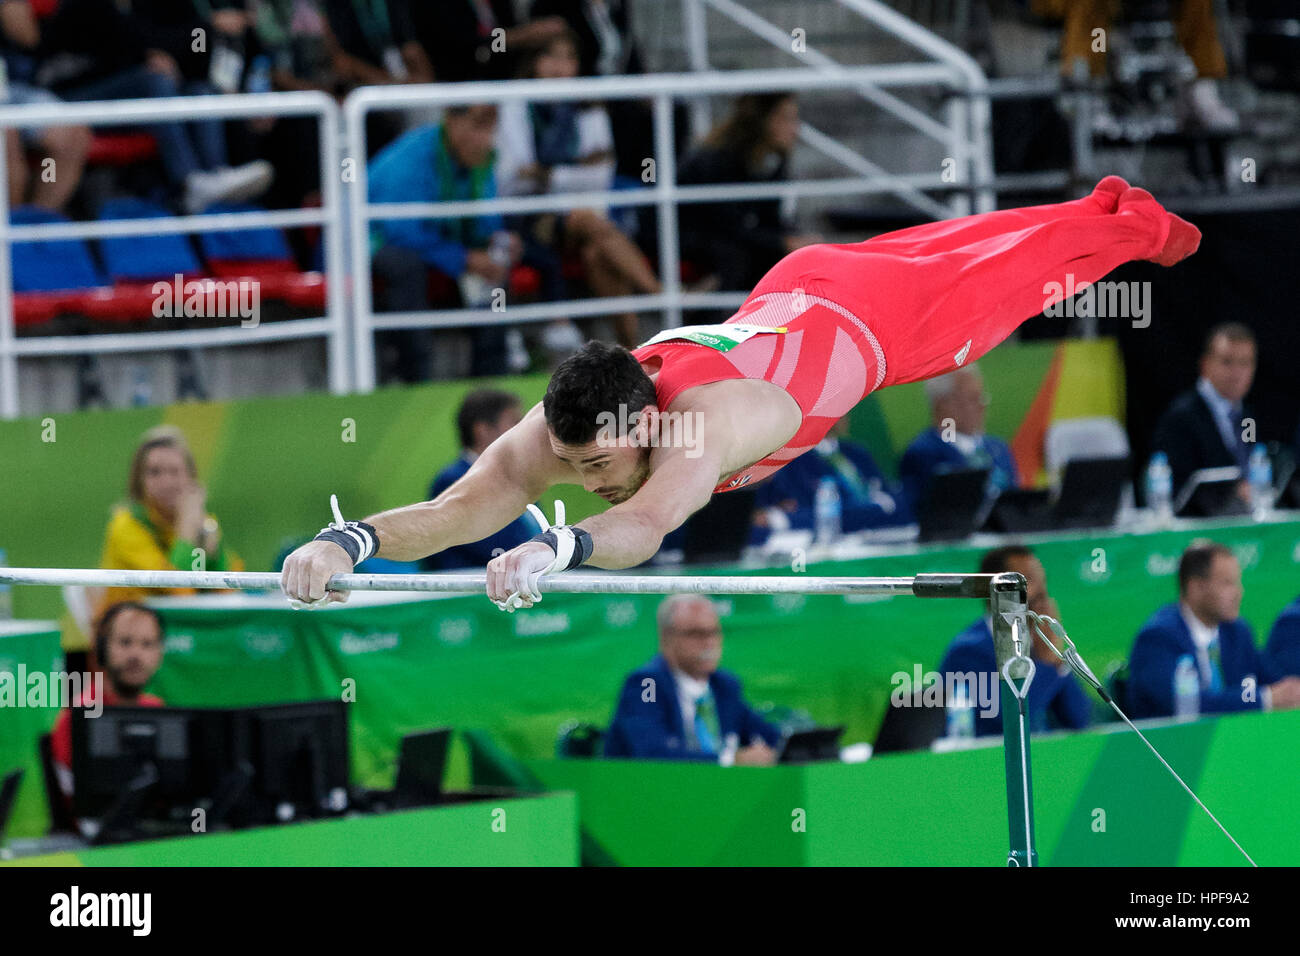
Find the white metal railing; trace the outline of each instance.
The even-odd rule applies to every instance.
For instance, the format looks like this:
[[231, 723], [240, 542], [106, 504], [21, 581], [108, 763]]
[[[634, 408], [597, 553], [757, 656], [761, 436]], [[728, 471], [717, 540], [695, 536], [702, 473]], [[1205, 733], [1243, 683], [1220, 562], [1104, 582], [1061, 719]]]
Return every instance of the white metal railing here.
[[[857, 94], [928, 137], [944, 145], [957, 164], [957, 183], [972, 187], [975, 212], [994, 210], [995, 205], [989, 82], [982, 69], [965, 51], [878, 0], [836, 0], [837, 3], [954, 71], [959, 78], [955, 95], [948, 100], [946, 122], [942, 123], [866, 78], [850, 87]], [[809, 45], [795, 53], [789, 33], [733, 0], [682, 0], [689, 61], [693, 70], [709, 71], [706, 7], [710, 8], [779, 49], [820, 70], [843, 76], [850, 69]], [[858, 172], [890, 181], [898, 198], [936, 218], [964, 215], [972, 211], [968, 195], [954, 192], [946, 209], [932, 198], [805, 122], [799, 136], [814, 149]], [[703, 104], [692, 116], [696, 131], [707, 122], [707, 107]]]
[[[344, 281], [341, 180], [335, 161], [340, 138], [338, 106], [330, 96], [317, 92], [274, 93], [200, 96], [96, 102], [0, 106], [0, 129], [50, 125], [133, 126], [206, 118], [229, 119], [274, 116], [316, 116], [320, 146], [322, 205], [321, 209], [180, 216], [173, 218], [17, 225], [10, 224], [7, 189], [0, 188], [0, 419], [18, 416], [18, 358], [24, 356], [87, 354], [108, 351], [154, 351], [203, 346], [244, 345], [306, 337], [326, 338], [329, 388], [338, 395], [350, 387]], [[63, 336], [16, 337], [12, 277], [12, 244], [26, 240], [76, 239], [309, 226], [321, 226], [325, 248], [326, 304], [325, 316], [242, 327]], [[0, 184], [8, 182], [7, 157], [0, 149]]]
[[[645, 190], [617, 190], [448, 202], [368, 203], [368, 176], [363, 161], [356, 162], [356, 175], [347, 193], [352, 289], [354, 385], [364, 392], [375, 387], [373, 332], [378, 329], [455, 327], [470, 324], [516, 324], [564, 317], [602, 315], [630, 311], [662, 311], [669, 326], [679, 326], [684, 309], [733, 307], [743, 301], [746, 293], [683, 294], [680, 287], [680, 262], [676, 207], [681, 203], [826, 195], [843, 195], [951, 189], [940, 173], [896, 175], [861, 166], [851, 170], [855, 175], [835, 179], [785, 183], [678, 186], [675, 162], [672, 105], [676, 98], [769, 91], [856, 90], [866, 83], [880, 88], [939, 87], [961, 92], [969, 80], [949, 62], [818, 69], [768, 70], [550, 80], [526, 80], [363, 88], [352, 93], [343, 104], [349, 156], [366, 157], [365, 118], [370, 112], [410, 110], [459, 104], [534, 101], [649, 99], [652, 104], [656, 166], [653, 186]], [[525, 213], [565, 210], [596, 204], [625, 206], [652, 205], [658, 209], [658, 254], [662, 294], [506, 306], [505, 310], [461, 309], [375, 314], [371, 286], [370, 224], [377, 220], [451, 218], [498, 213]], [[927, 211], [945, 217], [949, 210], [934, 202]]]

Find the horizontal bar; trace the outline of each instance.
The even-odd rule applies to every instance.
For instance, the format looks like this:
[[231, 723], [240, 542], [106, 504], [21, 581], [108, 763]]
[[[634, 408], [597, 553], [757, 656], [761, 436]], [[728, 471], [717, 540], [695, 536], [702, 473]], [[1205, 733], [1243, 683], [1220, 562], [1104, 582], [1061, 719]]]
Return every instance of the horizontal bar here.
[[[882, 595], [911, 594], [920, 597], [988, 597], [991, 574], [922, 574], [910, 577], [718, 576], [588, 574], [568, 574], [542, 579], [540, 590], [553, 593], [669, 594], [673, 593]], [[23, 585], [278, 590], [281, 575], [273, 572], [207, 572], [85, 569], [12, 568], [0, 566], [0, 582]], [[349, 574], [334, 575], [328, 583], [335, 590], [406, 591], [476, 594], [486, 591], [486, 573], [446, 574]]]

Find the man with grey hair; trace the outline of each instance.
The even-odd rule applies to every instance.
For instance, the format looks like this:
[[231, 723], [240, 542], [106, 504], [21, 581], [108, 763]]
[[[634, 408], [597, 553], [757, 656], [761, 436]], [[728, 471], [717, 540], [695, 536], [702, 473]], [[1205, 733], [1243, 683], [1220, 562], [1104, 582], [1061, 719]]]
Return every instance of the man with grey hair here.
[[924, 387], [930, 405], [933, 425], [914, 439], [905, 452], [900, 463], [899, 472], [906, 498], [914, 510], [919, 506], [932, 476], [945, 471], [989, 467], [991, 484], [999, 491], [1019, 485], [1017, 471], [1009, 447], [1005, 442], [984, 432], [987, 406], [989, 402], [978, 367], [974, 363], [925, 382]]
[[754, 766], [775, 764], [781, 733], [746, 704], [738, 678], [719, 669], [723, 638], [718, 610], [712, 601], [699, 594], [674, 594], [661, 601], [657, 614], [660, 653], [626, 679], [605, 740], [605, 757], [683, 760]]

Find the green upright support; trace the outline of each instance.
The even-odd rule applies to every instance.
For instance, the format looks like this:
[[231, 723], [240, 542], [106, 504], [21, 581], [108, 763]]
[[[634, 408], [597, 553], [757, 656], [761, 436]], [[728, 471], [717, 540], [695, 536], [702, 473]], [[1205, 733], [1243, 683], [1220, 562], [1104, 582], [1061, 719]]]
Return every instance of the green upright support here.
[[1034, 836], [1032, 783], [1030, 757], [1030, 733], [1025, 703], [1035, 668], [1031, 655], [1032, 637], [1027, 618], [1026, 581], [1019, 573], [1003, 573], [995, 576], [990, 586], [990, 602], [996, 658], [1001, 676], [1000, 681], [1010, 844], [1007, 866], [1039, 866]]

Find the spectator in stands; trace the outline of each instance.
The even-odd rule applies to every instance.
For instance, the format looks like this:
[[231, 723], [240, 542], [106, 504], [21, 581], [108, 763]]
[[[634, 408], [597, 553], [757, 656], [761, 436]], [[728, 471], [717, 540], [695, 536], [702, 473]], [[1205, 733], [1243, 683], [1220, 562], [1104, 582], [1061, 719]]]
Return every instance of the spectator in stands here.
[[[608, 115], [600, 104], [515, 101], [501, 105], [498, 139], [497, 181], [502, 196], [609, 190], [614, 176], [613, 140]], [[545, 214], [521, 217], [516, 225], [525, 237], [526, 246], [557, 247], [566, 255], [581, 260], [587, 285], [597, 296], [656, 295], [662, 288], [644, 253], [608, 218], [606, 207], [577, 209], [561, 215]], [[568, 79], [578, 75], [577, 37], [566, 28], [521, 61], [521, 79]], [[634, 312], [617, 315], [615, 325], [619, 343], [631, 349], [640, 343], [638, 316]]]
[[1175, 497], [1193, 472], [1206, 468], [1236, 466], [1242, 470], [1242, 478], [1236, 486], [1236, 494], [1243, 504], [1251, 502], [1247, 466], [1252, 445], [1246, 440], [1248, 419], [1253, 420], [1253, 414], [1243, 401], [1251, 387], [1256, 367], [1256, 341], [1252, 331], [1241, 323], [1231, 322], [1214, 326], [1207, 336], [1200, 361], [1200, 376], [1194, 388], [1178, 396], [1157, 423], [1152, 442], [1153, 451], [1164, 451], [1171, 467]]
[[[94, 645], [99, 668], [103, 675], [103, 706], [163, 707], [165, 702], [161, 698], [143, 691], [161, 667], [164, 650], [164, 633], [161, 621], [156, 611], [138, 602], [122, 601], [108, 607], [97, 624]], [[51, 751], [59, 784], [65, 798], [71, 798], [73, 792], [71, 715], [65, 708], [57, 718], [51, 733]], [[95, 708], [101, 704], [92, 685], [73, 706]]]
[[[501, 215], [486, 215], [474, 219], [380, 220], [372, 225], [373, 269], [378, 284], [377, 301], [382, 311], [417, 311], [431, 308], [427, 274], [431, 268], [461, 285], [459, 290], [448, 293], [457, 305], [486, 305], [465, 300], [477, 285], [490, 291], [507, 287], [510, 269], [522, 256], [522, 243], [518, 235], [506, 231]], [[497, 195], [493, 151], [498, 109], [490, 104], [448, 107], [443, 123], [410, 130], [376, 156], [369, 166], [369, 198], [372, 203], [449, 201], [492, 198]], [[392, 332], [380, 337], [381, 361], [385, 376], [410, 382], [427, 380], [432, 373], [433, 335], [429, 329]], [[505, 374], [508, 370], [505, 328], [497, 324], [475, 327], [471, 375]]]
[[[1214, 16], [1213, 0], [1175, 0], [1173, 18], [1179, 42], [1196, 68], [1196, 77], [1184, 91], [1184, 111], [1189, 122], [1212, 131], [1229, 131], [1239, 126], [1239, 116], [1220, 99], [1217, 83], [1227, 76], [1227, 64]], [[1089, 76], [1100, 77], [1105, 75], [1109, 40], [1101, 50], [1096, 50], [1096, 30], [1108, 31], [1112, 20], [1121, 5], [1120, 0], [1032, 0], [1031, 7], [1037, 15], [1053, 18], [1065, 18], [1061, 46], [1061, 72], [1068, 81], [1079, 82]]]
[[[82, 101], [169, 97], [210, 91], [205, 80], [186, 80], [174, 56], [150, 45], [142, 22], [122, 12], [112, 0], [61, 0], [33, 7], [40, 21], [41, 46], [36, 59], [35, 82], [67, 100]], [[235, 167], [229, 167], [222, 120], [196, 119], [183, 123], [157, 123], [148, 127], [157, 142], [164, 171], [185, 212], [195, 214], [216, 202], [252, 199], [267, 190], [273, 174], [270, 164], [261, 159]]]
[[1139, 631], [1130, 654], [1127, 696], [1130, 717], [1167, 717], [1175, 715], [1175, 672], [1181, 658], [1188, 656], [1196, 665], [1199, 678], [1199, 712], [1224, 713], [1247, 710], [1291, 709], [1300, 705], [1300, 677], [1278, 677], [1269, 660], [1258, 653], [1250, 626], [1239, 617], [1243, 592], [1239, 562], [1227, 546], [1205, 539], [1192, 541], [1181, 557], [1178, 571], [1179, 601], [1159, 608]]
[[[462, 452], [458, 458], [439, 472], [430, 486], [428, 498], [433, 500], [454, 485], [493, 441], [520, 421], [522, 416], [519, 397], [509, 392], [491, 389], [479, 389], [466, 395], [457, 413], [456, 423]], [[499, 531], [481, 540], [445, 549], [421, 562], [421, 570], [432, 571], [484, 567], [490, 559], [532, 538], [541, 530], [531, 515], [526, 513]]]
[[408, 0], [324, 0], [324, 8], [329, 28], [326, 40], [336, 73], [347, 88], [398, 83], [425, 83], [434, 81], [434, 74], [425, 51], [412, 32], [411, 14], [413, 7], [425, 6], [420, 3], [411, 4]]
[[1265, 650], [1265, 656], [1275, 672], [1282, 675], [1300, 677], [1300, 597], [1282, 610], [1272, 626]]
[[999, 491], [1018, 486], [1019, 478], [1009, 447], [1002, 439], [984, 433], [988, 401], [979, 368], [972, 363], [945, 375], [925, 381], [924, 388], [931, 407], [933, 426], [919, 435], [907, 448], [900, 463], [900, 476], [907, 501], [914, 510], [920, 506], [931, 478], [938, 472], [989, 467], [991, 487]]
[[822, 442], [787, 465], [759, 487], [755, 523], [775, 531], [791, 528], [812, 530], [815, 526], [814, 500], [821, 482], [828, 477], [834, 480], [840, 495], [842, 529], [845, 533], [910, 524], [913, 518], [899, 487], [886, 481], [866, 447], [848, 439], [848, 420], [846, 416], [836, 423]]
[[[244, 570], [242, 559], [226, 546], [217, 519], [206, 509], [207, 490], [199, 483], [194, 459], [180, 429], [166, 425], [147, 430], [133, 455], [128, 480], [128, 501], [114, 510], [107, 529], [101, 563], [102, 568], [141, 570]], [[125, 601], [139, 601], [151, 594], [195, 594], [194, 589], [148, 589], [115, 587], [106, 589], [100, 609]]]
[[[644, 60], [631, 23], [631, 0], [533, 0], [529, 14], [537, 21], [559, 16], [577, 36], [580, 76], [611, 76], [641, 74], [645, 71]], [[617, 158], [617, 174], [641, 182], [644, 160], [655, 155], [652, 114], [648, 100], [618, 99], [607, 104]], [[684, 104], [676, 104], [675, 115], [679, 133], [686, 129]]]
[[[9, 200], [11, 208], [27, 203], [54, 212], [62, 212], [80, 184], [91, 137], [91, 130], [83, 125], [73, 126], [32, 126], [6, 132]], [[34, 59], [40, 45], [40, 28], [27, 0], [0, 0], [0, 54], [6, 79], [0, 99], [5, 105], [49, 104], [59, 102], [57, 95], [33, 85]], [[34, 176], [28, 164], [28, 153], [39, 158], [40, 171]]]
[[[990, 615], [986, 613], [955, 638], [948, 648], [940, 666], [946, 688], [968, 682], [975, 711], [976, 736], [1001, 735], [1000, 681]], [[1037, 667], [1028, 691], [1027, 706], [1031, 732], [1039, 732], [1057, 729], [1085, 729], [1090, 721], [1091, 706], [1068, 665], [1036, 639], [1030, 653]], [[1036, 613], [1060, 619], [1054, 599], [1049, 594], [1045, 572], [1039, 560], [1029, 548], [1019, 545], [1008, 545], [991, 550], [982, 557], [978, 570], [982, 574], [1012, 572], [1024, 575], [1027, 585], [1027, 607]], [[983, 701], [977, 699], [977, 688], [991, 689], [991, 698]]]
[[[782, 218], [779, 198], [720, 203], [688, 203], [679, 208], [684, 257], [717, 277], [719, 286], [726, 291], [748, 291], [782, 256], [802, 246], [823, 241], [819, 235], [802, 233]], [[789, 157], [797, 139], [800, 124], [796, 97], [788, 93], [744, 94], [731, 112], [682, 162], [678, 180], [684, 185], [782, 182], [788, 179]]]
[[419, 0], [411, 4], [410, 17], [412, 34], [426, 52], [436, 78], [440, 83], [509, 78], [517, 72], [517, 57], [548, 42], [563, 30], [564, 22], [555, 16], [530, 19], [522, 22], [516, 15], [513, 0], [444, 0], [435, 4]]
[[605, 756], [650, 759], [666, 759], [744, 765], [774, 765], [781, 733], [746, 704], [737, 677], [718, 668], [724, 642], [718, 612], [711, 601], [700, 595], [677, 594], [667, 597], [659, 606], [657, 617], [660, 653], [626, 679], [605, 740]]

